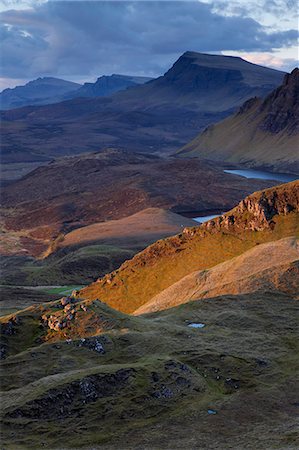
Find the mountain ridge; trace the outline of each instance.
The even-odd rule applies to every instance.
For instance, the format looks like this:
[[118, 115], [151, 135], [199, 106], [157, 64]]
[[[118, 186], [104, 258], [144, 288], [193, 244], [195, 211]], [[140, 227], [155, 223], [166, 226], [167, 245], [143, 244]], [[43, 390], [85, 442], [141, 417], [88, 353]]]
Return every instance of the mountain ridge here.
[[46, 103], [52, 99], [58, 99], [75, 89], [82, 86], [78, 83], [54, 77], [40, 77], [23, 85], [5, 89], [0, 93], [0, 110], [23, 107], [29, 105], [37, 105]]
[[86, 82], [82, 84], [54, 77], [41, 77], [30, 81], [24, 85], [5, 89], [0, 94], [0, 109], [5, 110], [27, 107], [28, 106], [39, 106], [58, 103], [77, 98], [86, 97], [91, 98], [95, 97], [108, 96], [118, 91], [142, 84], [151, 80], [153, 78], [116, 74], [110, 75], [99, 76], [95, 82]]

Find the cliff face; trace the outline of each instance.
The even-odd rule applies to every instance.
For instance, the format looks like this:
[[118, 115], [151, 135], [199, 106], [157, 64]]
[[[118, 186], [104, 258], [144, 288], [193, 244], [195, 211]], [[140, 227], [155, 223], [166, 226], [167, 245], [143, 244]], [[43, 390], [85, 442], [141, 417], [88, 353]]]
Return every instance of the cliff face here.
[[132, 312], [148, 301], [155, 295], [193, 271], [207, 269], [238, 255], [259, 244], [298, 234], [299, 192], [299, 182], [292, 182], [250, 195], [229, 212], [198, 227], [184, 229], [182, 233], [167, 239], [161, 240], [150, 246], [130, 260], [125, 262], [120, 268], [84, 289], [79, 293], [82, 297], [92, 299], [99, 298], [115, 308], [127, 312]]
[[299, 169], [298, 150], [299, 118], [299, 69], [294, 69], [291, 74], [285, 76], [283, 84], [266, 97], [264, 101], [256, 97], [245, 102], [236, 114], [215, 125], [208, 127], [178, 153], [182, 156], [196, 156], [211, 159], [245, 164], [249, 167], [267, 167], [275, 171], [287, 171], [298, 173]]
[[263, 130], [272, 133], [279, 133], [283, 130], [289, 134], [299, 134], [299, 69], [295, 68], [291, 73], [285, 76], [283, 84], [267, 97], [261, 106], [260, 110], [260, 114], [266, 113], [266, 115], [259, 127]]

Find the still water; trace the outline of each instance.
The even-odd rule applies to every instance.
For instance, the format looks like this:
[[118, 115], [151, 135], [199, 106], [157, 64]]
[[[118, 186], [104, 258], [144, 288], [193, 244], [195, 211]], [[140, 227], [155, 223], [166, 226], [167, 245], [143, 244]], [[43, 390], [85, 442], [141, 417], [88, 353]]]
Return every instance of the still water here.
[[290, 182], [295, 180], [298, 179], [298, 176], [289, 174], [277, 173], [273, 173], [269, 172], [250, 169], [245, 169], [247, 170], [224, 170], [225, 173], [228, 173], [245, 177], [246, 178], [252, 178], [268, 180], [275, 180], [286, 183], [286, 182]]

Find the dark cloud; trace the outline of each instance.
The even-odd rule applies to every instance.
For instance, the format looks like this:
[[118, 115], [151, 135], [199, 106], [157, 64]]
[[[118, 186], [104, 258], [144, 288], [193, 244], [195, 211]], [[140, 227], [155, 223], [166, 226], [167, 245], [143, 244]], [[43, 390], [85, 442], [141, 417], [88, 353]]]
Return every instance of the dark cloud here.
[[[159, 1], [123, 2], [109, 1], [57, 1], [39, 4], [34, 2], [32, 8], [1, 12], [2, 26], [1, 30], [2, 44], [2, 76], [14, 78], [33, 78], [40, 75], [79, 77], [97, 76], [106, 73], [130, 73], [156, 75], [162, 73], [182, 53], [187, 50], [206, 52], [237, 51], [251, 52], [266, 51], [293, 45], [297, 37], [297, 30], [278, 31], [272, 32], [253, 19], [240, 15], [225, 16], [215, 11], [214, 3]], [[279, 7], [283, 3], [276, 0], [274, 6]], [[241, 2], [235, 2], [235, 7], [241, 8]], [[265, 6], [270, 2], [264, 1]]]

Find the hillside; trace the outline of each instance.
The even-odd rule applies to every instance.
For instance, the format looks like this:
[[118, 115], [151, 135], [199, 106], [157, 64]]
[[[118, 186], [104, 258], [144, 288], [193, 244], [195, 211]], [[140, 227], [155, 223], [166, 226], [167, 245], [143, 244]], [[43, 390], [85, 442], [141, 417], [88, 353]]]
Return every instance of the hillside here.
[[108, 148], [106, 151], [70, 158], [62, 158], [44, 167], [39, 168], [3, 189], [2, 196], [2, 215], [4, 232], [1, 237], [5, 248], [9, 247], [12, 239], [14, 250], [27, 248], [30, 254], [38, 255], [45, 251], [52, 239], [78, 228], [95, 223], [124, 218], [148, 208], [156, 207], [179, 212], [193, 211], [228, 210], [249, 193], [262, 188], [275, 185], [275, 181], [252, 180], [227, 174], [213, 165], [191, 159], [164, 158]]
[[[146, 318], [129, 316], [113, 310], [98, 301], [90, 303], [72, 299], [31, 307], [0, 319], [1, 323], [1, 393], [2, 445], [10, 448], [13, 437], [13, 448], [61, 448], [67, 438], [69, 448], [89, 448], [105, 450], [123, 449], [226, 448], [262, 447], [287, 449], [298, 447], [298, 436], [295, 430], [297, 405], [293, 399], [297, 391], [296, 374], [298, 367], [296, 326], [297, 301], [289, 295], [263, 293], [247, 295], [229, 296], [192, 302]], [[204, 322], [204, 329], [193, 329], [190, 324]]]
[[180, 151], [179, 156], [195, 156], [207, 159], [241, 163], [249, 167], [266, 167], [270, 170], [299, 172], [298, 146], [299, 124], [299, 69], [294, 69], [291, 74], [285, 76], [283, 84], [267, 96], [265, 100], [254, 98], [245, 103], [236, 114], [215, 125], [209, 127]]
[[238, 256], [206, 270], [194, 272], [186, 276], [157, 295], [133, 313], [137, 315], [159, 311], [170, 308], [192, 301], [224, 295], [248, 294], [254, 292], [283, 292], [287, 294], [296, 296], [298, 292], [299, 268], [299, 242], [294, 238], [285, 238], [280, 240], [259, 245]]
[[[132, 258], [135, 254], [154, 242], [158, 239], [172, 235], [181, 231], [183, 227], [195, 225], [194, 221], [168, 211], [157, 208], [149, 208], [133, 215], [117, 220], [111, 220], [107, 222], [101, 222], [79, 228], [59, 237], [53, 241], [45, 241], [41, 249], [37, 244], [43, 242], [36, 240], [34, 245], [29, 246], [24, 237], [13, 240], [13, 233], [7, 233], [0, 247], [2, 268], [2, 283], [13, 285], [58, 285], [81, 284], [85, 285], [90, 283], [101, 274], [103, 276], [117, 268], [126, 260]], [[3, 300], [9, 300], [9, 291], [2, 294]], [[31, 251], [34, 255], [38, 250], [40, 258], [36, 259], [30, 256]]]
[[43, 77], [29, 82], [23, 86], [18, 86], [14, 88], [7, 88], [0, 93], [0, 109], [4, 110], [22, 107], [30, 105], [41, 105], [50, 103], [54, 103], [60, 99], [65, 95], [81, 87], [81, 85], [73, 82], [51, 77]]
[[86, 99], [82, 98], [46, 106], [28, 107], [2, 112], [2, 132], [3, 164], [40, 162], [64, 155], [70, 155], [99, 150], [109, 146], [131, 149], [135, 151], [167, 153], [175, 151], [195, 136], [204, 127], [223, 118], [249, 98], [256, 95], [264, 96], [281, 83], [284, 73], [249, 63], [239, 58], [216, 55], [208, 55], [186, 51], [164, 75], [145, 84], [114, 94], [110, 97]]
[[57, 247], [62, 248], [91, 243], [100, 242], [109, 245], [113, 245], [122, 243], [123, 246], [128, 246], [140, 245], [140, 242], [151, 241], [157, 240], [157, 236], [161, 237], [173, 234], [187, 226], [194, 226], [195, 222], [191, 219], [186, 218], [174, 213], [157, 208], [149, 208], [130, 216], [122, 219], [96, 223], [84, 227], [78, 228], [66, 234]]
[[[131, 449], [263, 448], [265, 444], [270, 448], [298, 448], [299, 438], [296, 429], [296, 404], [298, 361], [297, 316], [298, 308], [298, 245], [294, 236], [299, 235], [299, 181], [253, 193], [230, 212], [200, 226], [186, 228], [178, 235], [155, 243], [113, 272], [85, 289], [58, 300], [33, 305], [0, 318], [1, 332], [1, 437], [3, 446], [16, 448], [61, 449], [66, 437], [68, 447], [100, 450]], [[171, 285], [171, 304], [148, 308], [145, 315], [129, 315], [124, 311], [136, 311], [156, 294]], [[83, 228], [66, 234], [66, 244], [71, 247], [82, 239]], [[191, 283], [194, 295], [201, 299], [181, 304], [190, 298]], [[162, 213], [164, 220], [175, 221], [171, 213]], [[97, 231], [102, 225], [97, 224], [91, 233], [97, 240]], [[118, 224], [113, 222], [110, 232], [118, 233]], [[196, 274], [191, 272], [206, 269]]]
[[187, 228], [179, 235], [157, 242], [138, 254], [131, 260], [124, 263], [120, 268], [82, 290], [80, 294], [83, 298], [92, 299], [99, 298], [114, 308], [130, 313], [139, 308], [160, 292], [192, 272], [210, 268], [233, 257], [237, 256], [258, 244], [264, 243], [290, 236], [297, 236], [299, 231], [299, 182], [297, 181], [254, 193], [242, 201], [231, 211], [196, 228]]

